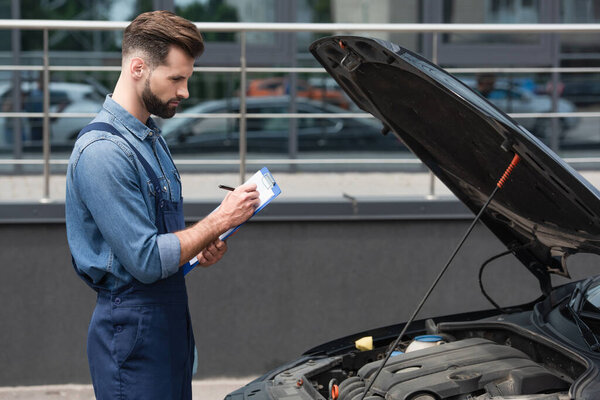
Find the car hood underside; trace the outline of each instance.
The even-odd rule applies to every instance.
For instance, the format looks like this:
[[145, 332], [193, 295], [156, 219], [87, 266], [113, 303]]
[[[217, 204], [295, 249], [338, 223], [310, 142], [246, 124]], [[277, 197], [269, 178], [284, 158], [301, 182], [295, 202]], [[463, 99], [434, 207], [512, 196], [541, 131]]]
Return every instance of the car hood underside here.
[[372, 114], [399, 137], [412, 152], [462, 201], [475, 213], [480, 211], [516, 153], [521, 160], [504, 186], [495, 196], [480, 219], [520, 260], [541, 282], [542, 288], [549, 289], [549, 272], [568, 276], [566, 257], [577, 252], [600, 253], [600, 193], [531, 134], [483, 98], [458, 80], [421, 57], [389, 42], [350, 36], [337, 36], [320, 39], [312, 44], [310, 50], [327, 71], [362, 109]]

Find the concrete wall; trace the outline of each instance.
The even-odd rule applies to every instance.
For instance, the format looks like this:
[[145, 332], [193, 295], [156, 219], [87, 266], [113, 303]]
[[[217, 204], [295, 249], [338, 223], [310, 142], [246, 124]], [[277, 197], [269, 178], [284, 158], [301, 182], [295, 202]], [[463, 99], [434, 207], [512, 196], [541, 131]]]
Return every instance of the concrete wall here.
[[[247, 224], [229, 243], [229, 253], [221, 263], [210, 268], [195, 270], [187, 277], [190, 305], [200, 360], [198, 377], [259, 375], [322, 342], [370, 328], [405, 321], [468, 227], [470, 214], [456, 202], [418, 202], [359, 204], [352, 208], [345, 204], [320, 203], [302, 205], [287, 203], [273, 204], [271, 212]], [[0, 293], [0, 386], [89, 382], [85, 345], [87, 326], [95, 303], [95, 294], [76, 277], [72, 269], [61, 214], [62, 205], [3, 205], [0, 209]], [[504, 248], [483, 226], [475, 230], [423, 310], [421, 317], [489, 308], [477, 285], [477, 270], [483, 261]], [[502, 306], [531, 300], [539, 295], [537, 282], [510, 257], [492, 263], [484, 276], [490, 293]], [[582, 257], [572, 269], [577, 277], [593, 272], [593, 259]], [[192, 220], [215, 205], [188, 205], [188, 215]]]

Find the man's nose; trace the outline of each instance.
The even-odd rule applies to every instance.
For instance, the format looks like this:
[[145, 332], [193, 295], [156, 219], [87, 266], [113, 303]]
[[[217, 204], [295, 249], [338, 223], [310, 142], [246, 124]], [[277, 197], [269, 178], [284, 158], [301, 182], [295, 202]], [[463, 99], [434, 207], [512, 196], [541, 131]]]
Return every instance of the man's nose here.
[[185, 86], [178, 88], [177, 95], [177, 96], [181, 98], [186, 99], [189, 97], [189, 92], [187, 86]]

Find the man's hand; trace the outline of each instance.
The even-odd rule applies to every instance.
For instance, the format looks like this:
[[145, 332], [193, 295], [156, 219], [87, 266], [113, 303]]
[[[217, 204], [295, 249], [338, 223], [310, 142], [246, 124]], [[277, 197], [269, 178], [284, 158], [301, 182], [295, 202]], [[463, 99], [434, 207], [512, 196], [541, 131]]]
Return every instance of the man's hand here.
[[217, 210], [222, 220], [226, 222], [228, 226], [226, 230], [241, 224], [251, 217], [256, 209], [259, 205], [259, 195], [256, 184], [245, 184], [238, 187], [233, 191], [228, 193]]
[[214, 264], [220, 260], [227, 251], [227, 244], [223, 241], [217, 239], [200, 252], [197, 257], [200, 266], [204, 267], [208, 267]]
[[[209, 265], [217, 261], [211, 252], [203, 254], [205, 250], [209, 248], [211, 244], [219, 241], [218, 236], [230, 229], [241, 224], [251, 217], [256, 209], [259, 205], [259, 194], [257, 190], [256, 184], [245, 184], [240, 186], [233, 191], [228, 193], [218, 208], [201, 221], [189, 228], [174, 233], [180, 241], [180, 259], [179, 266], [183, 265], [195, 256], [203, 257]], [[214, 256], [222, 257], [218, 248]]]

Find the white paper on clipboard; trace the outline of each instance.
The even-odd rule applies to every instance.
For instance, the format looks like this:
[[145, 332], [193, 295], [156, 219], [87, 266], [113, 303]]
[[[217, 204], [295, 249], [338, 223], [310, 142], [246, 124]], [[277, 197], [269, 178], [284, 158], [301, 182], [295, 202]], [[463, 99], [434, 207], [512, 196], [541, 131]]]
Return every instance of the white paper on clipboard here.
[[[259, 193], [259, 205], [253, 215], [259, 212], [282, 192], [267, 167], [264, 167], [258, 171], [244, 183], [255, 183], [257, 186], [257, 190]], [[237, 230], [243, 224], [241, 224], [236, 227], [232, 228], [221, 235], [220, 235], [219, 239], [224, 240]]]

